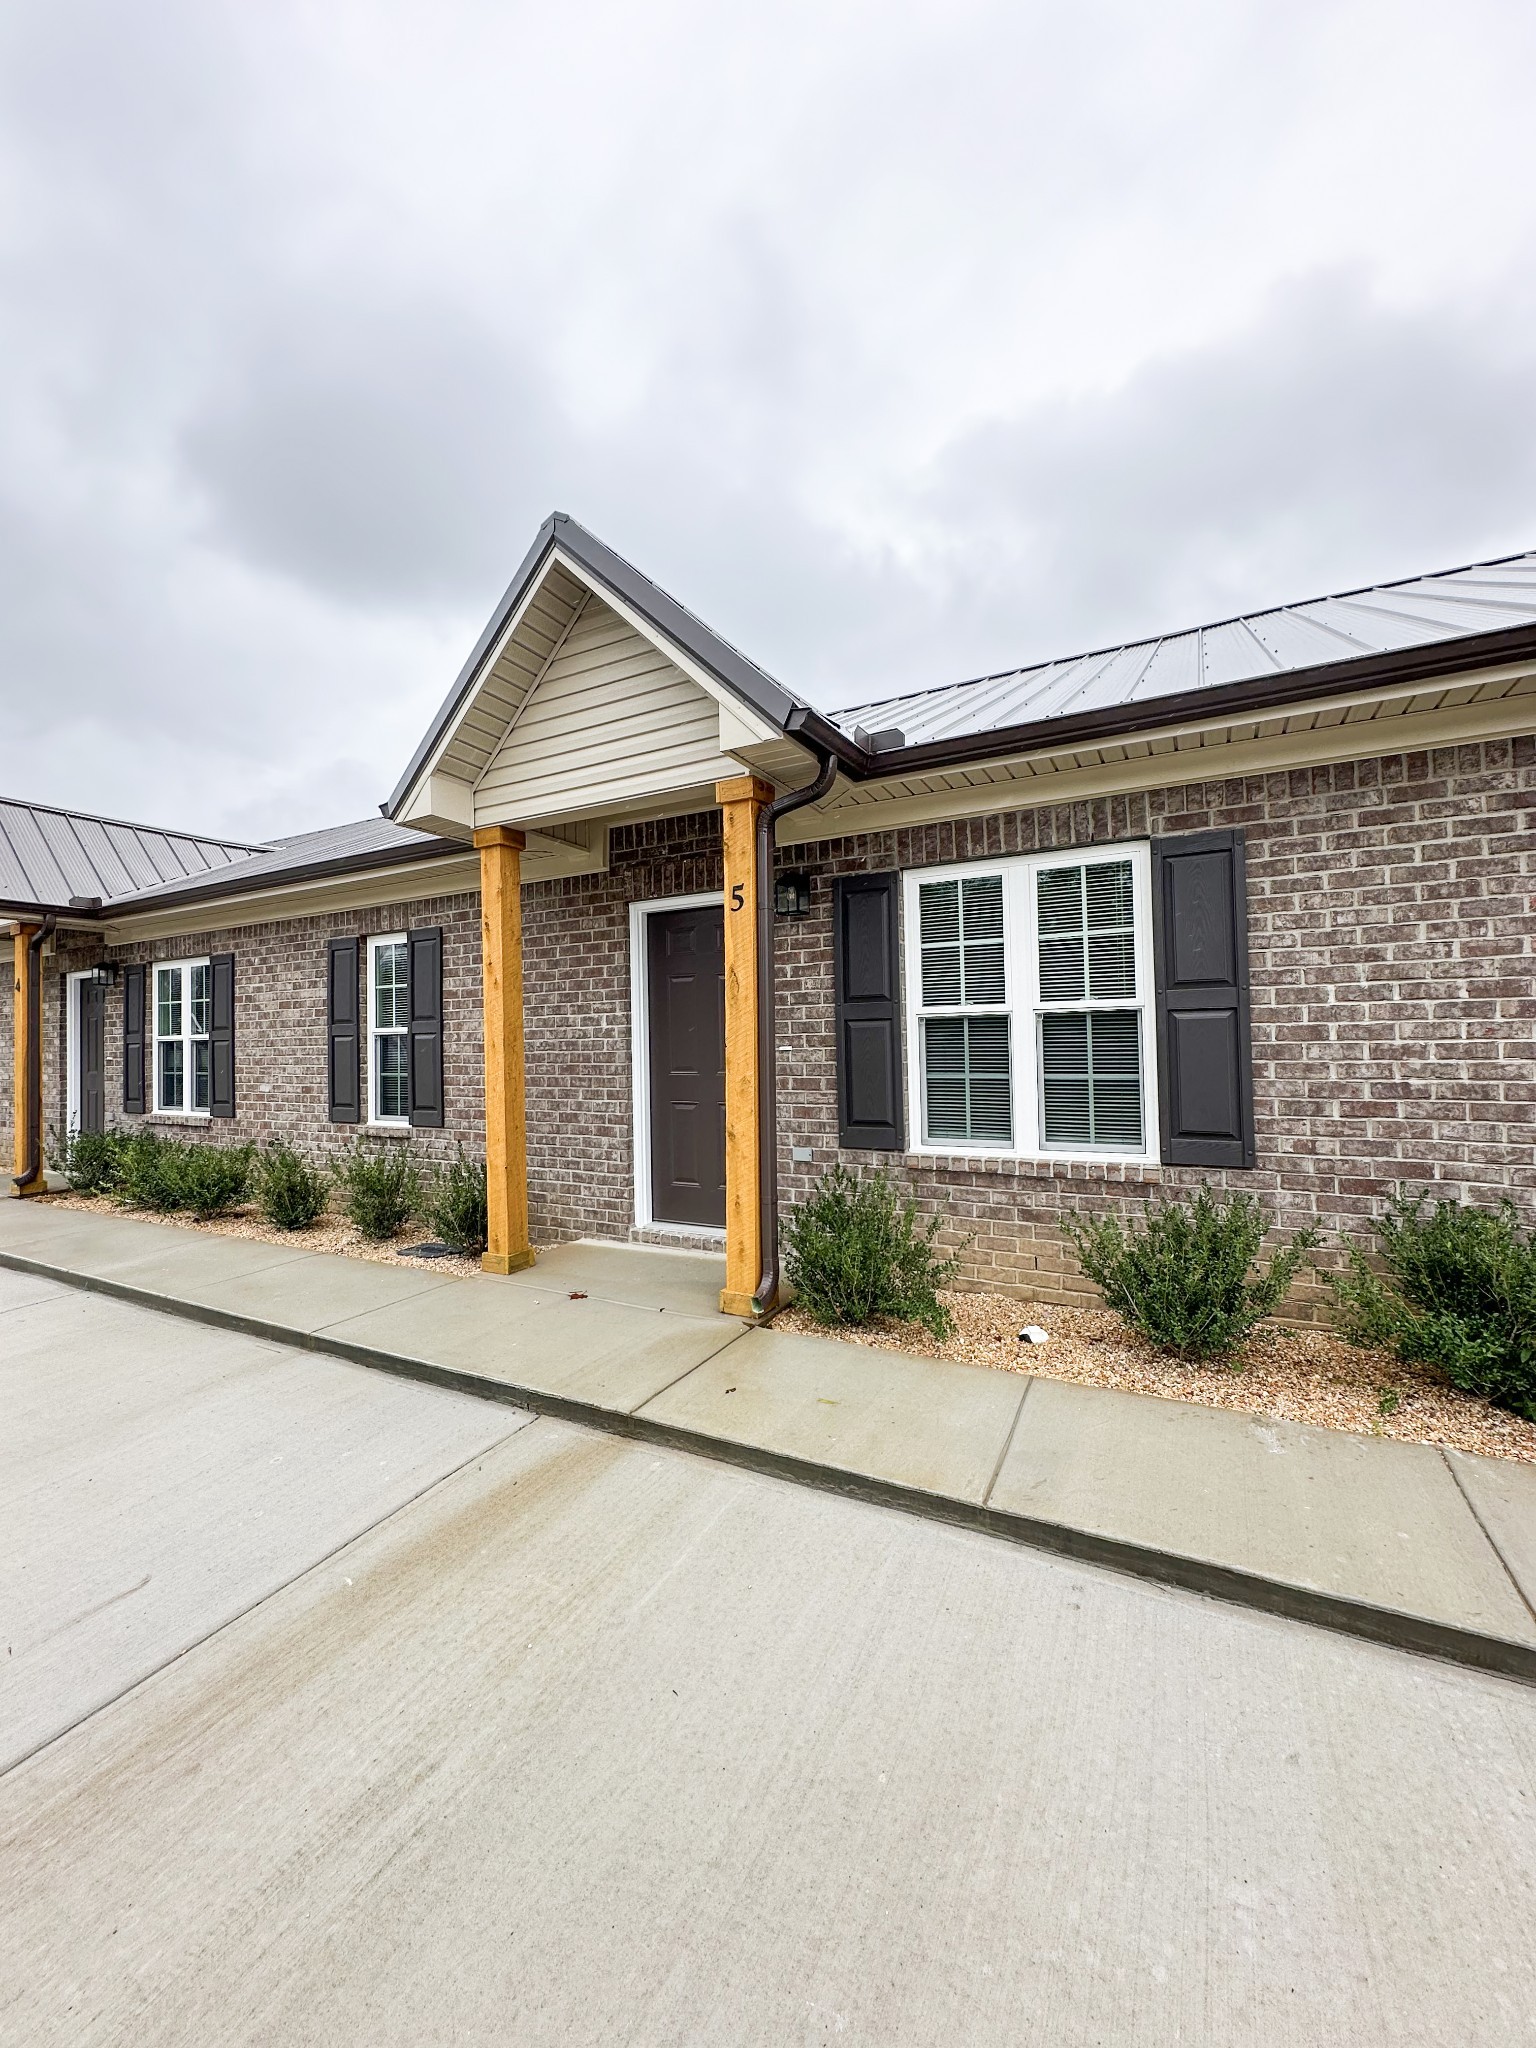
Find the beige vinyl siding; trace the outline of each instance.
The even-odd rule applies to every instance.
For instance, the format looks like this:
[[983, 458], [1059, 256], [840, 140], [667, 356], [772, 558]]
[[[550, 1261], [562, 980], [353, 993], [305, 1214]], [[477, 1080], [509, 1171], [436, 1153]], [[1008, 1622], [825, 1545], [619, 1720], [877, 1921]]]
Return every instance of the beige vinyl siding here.
[[472, 782], [491, 760], [589, 595], [586, 587], [556, 563], [531, 597], [519, 621], [477, 687], [437, 765], [447, 774]]
[[740, 764], [720, 751], [718, 704], [655, 646], [600, 600], [592, 596], [520, 712], [514, 718], [476, 791], [476, 823], [529, 820], [583, 806], [613, 805], [739, 773]]

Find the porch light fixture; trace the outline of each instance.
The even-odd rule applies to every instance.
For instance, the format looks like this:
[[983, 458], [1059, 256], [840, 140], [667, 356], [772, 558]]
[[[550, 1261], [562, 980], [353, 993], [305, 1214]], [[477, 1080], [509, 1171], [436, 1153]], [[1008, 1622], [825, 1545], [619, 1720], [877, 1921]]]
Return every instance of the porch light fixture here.
[[117, 979], [118, 967], [116, 961], [97, 964], [87, 971], [84, 978], [87, 984], [93, 987], [106, 989], [113, 985]]
[[774, 883], [774, 908], [777, 916], [795, 918], [807, 916], [811, 908], [811, 878], [805, 870], [779, 873]]

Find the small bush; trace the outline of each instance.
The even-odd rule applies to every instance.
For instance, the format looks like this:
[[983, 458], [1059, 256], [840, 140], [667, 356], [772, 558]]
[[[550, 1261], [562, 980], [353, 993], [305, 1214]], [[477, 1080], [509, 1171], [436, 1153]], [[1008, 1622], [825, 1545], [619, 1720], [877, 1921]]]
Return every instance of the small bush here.
[[254, 1151], [250, 1145], [223, 1146], [206, 1143], [181, 1144], [147, 1129], [119, 1139], [115, 1178], [106, 1190], [123, 1206], [165, 1212], [187, 1209], [205, 1221], [247, 1199]]
[[177, 1156], [173, 1172], [181, 1193], [178, 1206], [191, 1210], [198, 1219], [206, 1221], [245, 1201], [249, 1192], [254, 1152], [252, 1145], [225, 1146], [204, 1142], [166, 1148]]
[[1237, 1194], [1223, 1204], [1203, 1187], [1191, 1201], [1171, 1200], [1150, 1204], [1140, 1224], [1070, 1217], [1063, 1226], [1085, 1275], [1099, 1286], [1108, 1305], [1155, 1344], [1188, 1358], [1220, 1357], [1231, 1352], [1260, 1321], [1277, 1309], [1319, 1235], [1315, 1227], [1298, 1231], [1256, 1279], [1248, 1279], [1269, 1226], [1263, 1206], [1253, 1197]]
[[310, 1227], [327, 1210], [330, 1180], [324, 1171], [309, 1163], [287, 1143], [276, 1140], [254, 1158], [252, 1174], [255, 1195], [263, 1217], [278, 1228], [295, 1231]]
[[70, 1135], [55, 1134], [51, 1154], [73, 1191], [94, 1195], [108, 1193], [116, 1186], [121, 1170], [121, 1154], [126, 1141], [122, 1134], [114, 1131], [92, 1132], [81, 1131]]
[[487, 1241], [487, 1184], [485, 1163], [467, 1159], [461, 1149], [454, 1161], [437, 1175], [428, 1193], [426, 1212], [430, 1225], [442, 1241], [460, 1253], [473, 1256], [485, 1252]]
[[957, 1259], [937, 1255], [933, 1246], [941, 1226], [939, 1217], [920, 1224], [915, 1203], [899, 1194], [893, 1182], [882, 1172], [859, 1177], [836, 1165], [820, 1178], [811, 1195], [791, 1212], [784, 1225], [786, 1271], [800, 1304], [821, 1324], [856, 1326], [881, 1318], [919, 1322], [941, 1339], [952, 1328], [952, 1318], [936, 1294], [955, 1269]]
[[1330, 1276], [1336, 1322], [1350, 1340], [1393, 1351], [1403, 1362], [1434, 1366], [1453, 1385], [1536, 1422], [1536, 1231], [1522, 1233], [1515, 1207], [1508, 1201], [1489, 1211], [1441, 1200], [1425, 1215], [1427, 1197], [1398, 1192], [1376, 1229], [1384, 1276], [1373, 1270], [1357, 1246], [1345, 1274]]
[[183, 1148], [167, 1141], [151, 1130], [139, 1130], [122, 1142], [117, 1180], [110, 1191], [114, 1199], [126, 1207], [171, 1211], [184, 1206], [180, 1156]]
[[423, 1193], [419, 1172], [406, 1151], [390, 1147], [372, 1148], [358, 1144], [336, 1169], [336, 1180], [341, 1189], [345, 1212], [366, 1238], [379, 1243], [391, 1239], [422, 1209]]

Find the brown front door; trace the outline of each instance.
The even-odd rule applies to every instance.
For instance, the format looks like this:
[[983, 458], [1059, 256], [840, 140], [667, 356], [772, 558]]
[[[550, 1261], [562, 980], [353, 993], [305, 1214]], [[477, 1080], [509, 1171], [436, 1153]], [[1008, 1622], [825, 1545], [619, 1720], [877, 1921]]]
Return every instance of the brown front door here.
[[79, 984], [79, 1094], [80, 1128], [88, 1132], [102, 1132], [105, 1127], [105, 988], [89, 981]]
[[725, 1227], [725, 1112], [723, 910], [716, 905], [650, 915], [648, 922], [648, 991], [649, 1011], [652, 1216], [658, 1222]]

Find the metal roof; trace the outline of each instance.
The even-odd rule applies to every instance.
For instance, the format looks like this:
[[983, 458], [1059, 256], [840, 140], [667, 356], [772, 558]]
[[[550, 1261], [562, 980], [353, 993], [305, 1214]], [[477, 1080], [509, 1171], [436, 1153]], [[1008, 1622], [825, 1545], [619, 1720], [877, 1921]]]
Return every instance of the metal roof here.
[[122, 912], [164, 904], [236, 895], [286, 883], [451, 855], [463, 857], [466, 846], [375, 817], [282, 839], [214, 875], [195, 875], [110, 900], [105, 909]]
[[10, 909], [68, 912], [72, 899], [106, 899], [169, 883], [207, 880], [211, 875], [266, 849], [249, 844], [168, 830], [16, 800], [0, 799], [0, 906]]
[[1350, 664], [1401, 656], [1404, 670], [1416, 667], [1411, 652], [1536, 627], [1536, 551], [1245, 615], [1189, 630], [836, 710], [828, 715], [846, 732], [900, 730], [881, 751], [930, 747], [1096, 714], [1101, 716], [1235, 685], [1283, 684], [1286, 678], [1325, 674], [1339, 690], [1350, 687]]

